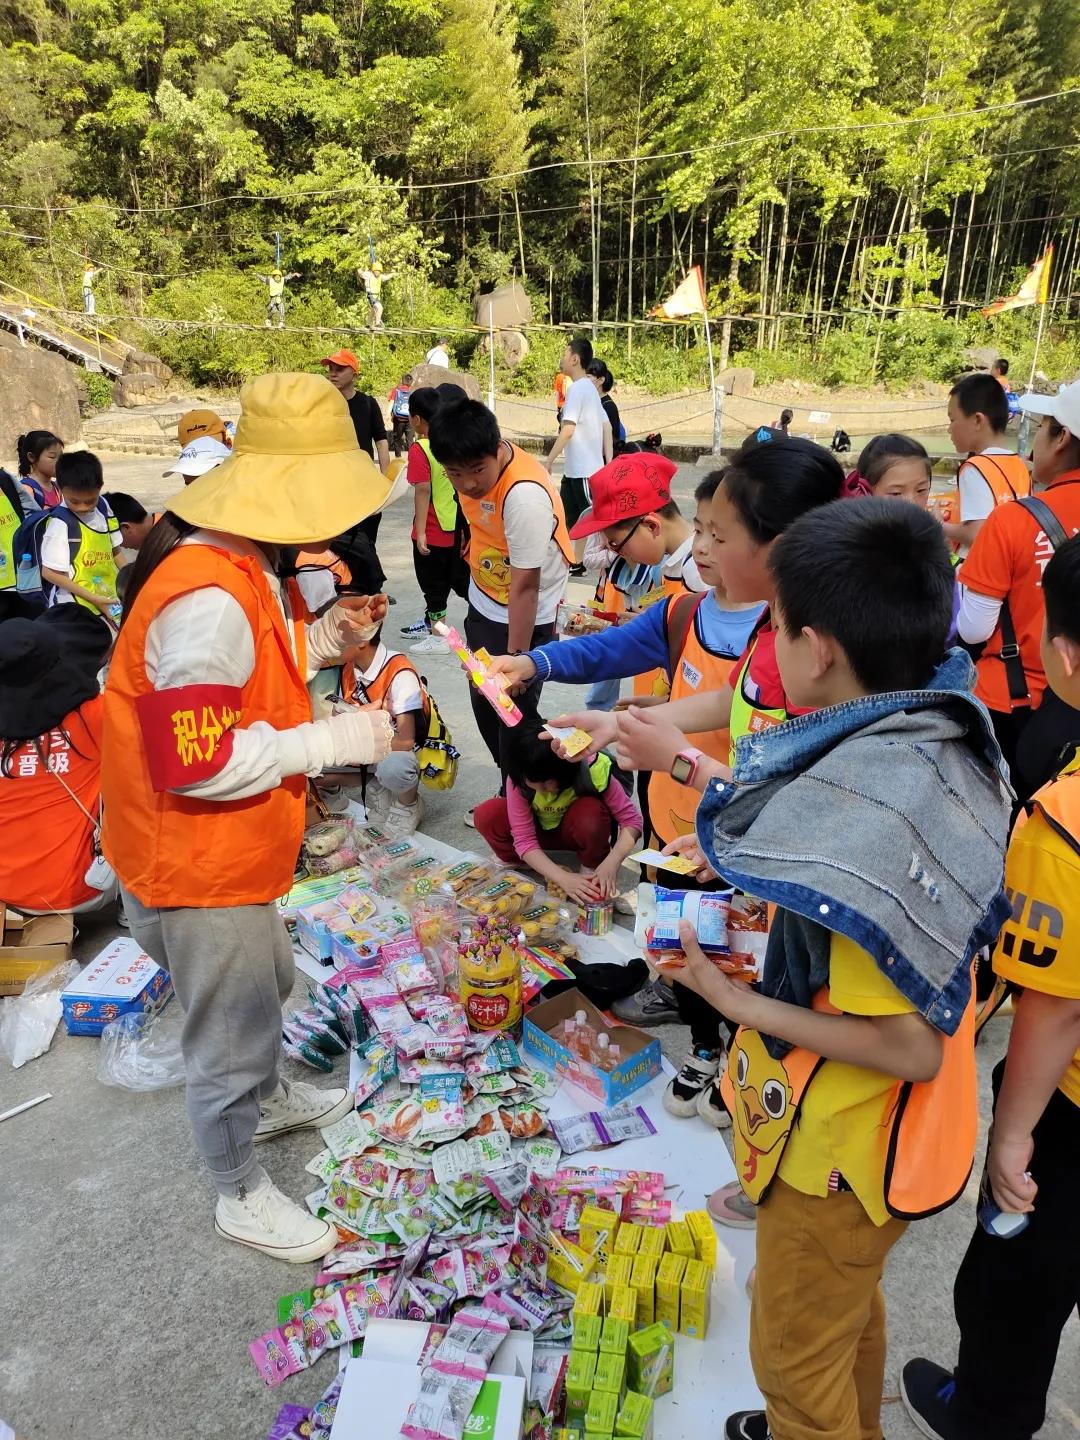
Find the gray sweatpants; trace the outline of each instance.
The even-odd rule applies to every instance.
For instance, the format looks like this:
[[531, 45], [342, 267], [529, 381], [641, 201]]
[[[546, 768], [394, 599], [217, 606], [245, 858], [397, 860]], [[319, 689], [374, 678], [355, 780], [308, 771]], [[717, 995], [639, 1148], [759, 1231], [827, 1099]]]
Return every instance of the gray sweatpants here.
[[392, 751], [374, 767], [374, 774], [380, 784], [393, 794], [399, 795], [415, 789], [419, 781], [419, 767], [415, 752], [410, 751]]
[[148, 954], [168, 970], [184, 1017], [181, 1044], [186, 1066], [187, 1104], [196, 1145], [220, 1194], [231, 1197], [258, 1184], [265, 1174], [255, 1158], [253, 1138], [260, 1116], [260, 1102], [278, 1088], [283, 1004], [291, 992], [295, 975], [291, 942], [274, 904], [213, 908], [148, 909], [126, 890], [121, 890], [133, 937]]

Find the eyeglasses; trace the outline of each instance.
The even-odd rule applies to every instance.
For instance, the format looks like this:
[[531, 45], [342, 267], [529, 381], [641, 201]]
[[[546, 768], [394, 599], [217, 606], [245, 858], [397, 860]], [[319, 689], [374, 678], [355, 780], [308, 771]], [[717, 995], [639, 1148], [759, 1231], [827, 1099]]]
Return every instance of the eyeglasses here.
[[639, 517], [632, 525], [625, 537], [617, 544], [610, 547], [613, 553], [618, 557], [622, 552], [643, 522], [644, 517]]

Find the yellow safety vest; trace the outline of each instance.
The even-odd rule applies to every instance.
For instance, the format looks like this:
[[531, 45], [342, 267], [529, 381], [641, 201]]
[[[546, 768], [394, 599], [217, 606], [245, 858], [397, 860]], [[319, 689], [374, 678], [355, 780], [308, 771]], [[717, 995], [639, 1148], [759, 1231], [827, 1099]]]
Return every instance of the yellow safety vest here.
[[[79, 520], [80, 532], [80, 541], [71, 564], [74, 581], [90, 591], [115, 600], [117, 568], [114, 553], [112, 537], [120, 528], [114, 516], [108, 516], [108, 529], [103, 533], [92, 529]], [[93, 612], [96, 608], [83, 598], [76, 596], [77, 602]]]
[[11, 502], [4, 493], [0, 490], [0, 591], [16, 588], [16, 575], [19, 557], [15, 556], [13, 545], [15, 534], [23, 519], [21, 511], [12, 506]]
[[734, 767], [737, 740], [747, 734], [756, 733], [773, 725], [784, 723], [790, 717], [784, 708], [770, 709], [757, 705], [746, 696], [744, 688], [753, 654], [752, 646], [739, 672], [734, 688], [729, 720], [730, 743], [729, 764]]
[[574, 802], [584, 794], [593, 793], [600, 796], [605, 792], [610, 782], [612, 763], [610, 756], [602, 752], [585, 770], [587, 785], [583, 787], [576, 785], [568, 787], [557, 794], [533, 791], [530, 806], [542, 831], [554, 831], [559, 827]]
[[456, 494], [443, 466], [433, 456], [428, 439], [424, 438], [417, 441], [429, 462], [431, 478], [431, 502], [435, 510], [440, 528], [445, 532], [454, 533], [457, 519], [457, 499]]

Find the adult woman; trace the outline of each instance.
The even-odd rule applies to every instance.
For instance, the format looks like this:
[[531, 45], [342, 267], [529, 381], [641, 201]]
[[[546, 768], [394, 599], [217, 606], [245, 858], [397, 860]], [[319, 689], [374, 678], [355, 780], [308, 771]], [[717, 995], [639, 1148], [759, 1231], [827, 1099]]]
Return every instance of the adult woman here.
[[103, 714], [98, 674], [113, 637], [105, 622], [79, 607], [62, 605], [33, 619], [14, 618], [0, 625], [0, 901], [26, 912], [87, 912], [103, 909], [117, 899], [115, 877], [103, 890], [86, 883], [94, 857], [101, 807], [100, 763]]
[[304, 1126], [327, 1126], [351, 1111], [351, 1095], [279, 1080], [281, 1005], [292, 989], [294, 959], [274, 901], [289, 888], [302, 835], [307, 777], [333, 767], [377, 762], [389, 752], [392, 731], [386, 714], [357, 711], [312, 722], [305, 680], [379, 623], [379, 605], [360, 597], [340, 600], [309, 626], [295, 582], [280, 583], [275, 570], [280, 546], [310, 544], [359, 522], [383, 502], [388, 484], [359, 448], [345, 401], [316, 376], [271, 374], [246, 385], [233, 456], [177, 495], [137, 558], [106, 688], [104, 749], [105, 851], [119, 875], [133, 934], [169, 970], [185, 1016], [182, 1043], [187, 1069], [187, 1097], [196, 1143], [218, 1190], [216, 1229], [220, 1235], [290, 1262], [318, 1259], [337, 1243], [334, 1229], [279, 1193], [254, 1158], [254, 1143]]

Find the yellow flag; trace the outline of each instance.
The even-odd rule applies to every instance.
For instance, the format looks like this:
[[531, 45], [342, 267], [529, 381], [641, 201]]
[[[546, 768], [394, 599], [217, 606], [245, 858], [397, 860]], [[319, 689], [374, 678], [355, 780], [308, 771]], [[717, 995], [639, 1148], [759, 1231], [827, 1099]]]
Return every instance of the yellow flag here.
[[1049, 298], [1049, 287], [1053, 249], [1052, 243], [1029, 272], [1016, 295], [995, 301], [981, 312], [985, 316], [1037, 304], [1042, 305], [1046, 304]]
[[706, 314], [706, 301], [701, 266], [693, 267], [669, 298], [649, 312], [650, 318], [677, 319]]

